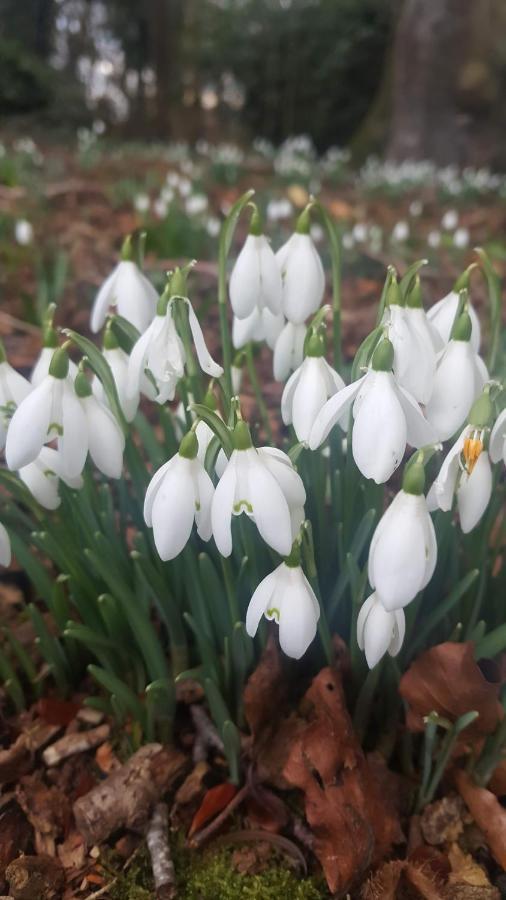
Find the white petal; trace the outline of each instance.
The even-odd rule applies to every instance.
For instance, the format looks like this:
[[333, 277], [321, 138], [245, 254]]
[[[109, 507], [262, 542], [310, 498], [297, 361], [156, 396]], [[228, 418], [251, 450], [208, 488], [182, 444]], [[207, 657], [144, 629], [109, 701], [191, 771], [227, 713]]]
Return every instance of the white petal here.
[[282, 313], [274, 314], [271, 312], [269, 308], [265, 307], [261, 312], [263, 333], [266, 343], [271, 350], [274, 350], [277, 340], [285, 325], [285, 320]]
[[482, 517], [488, 505], [492, 492], [492, 473], [488, 453], [484, 450], [480, 455], [469, 477], [463, 476], [457, 493], [457, 501], [461, 528], [464, 533], [469, 533], [478, 523]]
[[321, 363], [322, 359], [307, 357], [302, 365], [300, 377], [293, 396], [292, 414], [294, 430], [299, 441], [308, 442], [311, 431], [317, 417], [323, 408], [327, 399], [326, 373]]
[[241, 319], [234, 317], [232, 325], [232, 341], [235, 349], [240, 349], [251, 341], [262, 341], [264, 333], [262, 318], [259, 310], [256, 306], [247, 318]]
[[292, 544], [292, 537], [290, 513], [287, 501], [277, 481], [255, 451], [256, 459], [250, 455], [249, 489], [250, 493], [250, 500], [253, 507], [253, 514], [259, 533], [266, 543], [283, 556], [289, 555]]
[[83, 400], [83, 404], [87, 418], [88, 428], [89, 454], [97, 467], [105, 476], [112, 478], [119, 478], [122, 474], [125, 440], [123, 432], [115, 417], [110, 410], [98, 401], [93, 395]]
[[253, 594], [249, 603], [246, 616], [246, 629], [250, 637], [254, 637], [257, 631], [260, 620], [263, 615], [270, 604], [275, 590], [281, 565], [277, 569], [267, 575], [259, 584]]
[[300, 476], [294, 468], [288, 456], [276, 448], [264, 447], [258, 449], [258, 454], [279, 485], [291, 509], [303, 507], [306, 501], [306, 493], [303, 482]]
[[434, 428], [440, 440], [447, 440], [462, 426], [468, 415], [473, 402], [479, 392], [476, 376], [475, 356], [469, 343], [464, 341], [456, 341], [452, 340], [447, 346], [439, 362], [434, 381], [434, 388], [426, 409], [427, 418]]
[[167, 470], [155, 494], [151, 512], [153, 525], [153, 534], [157, 550], [161, 559], [165, 561], [175, 558], [184, 548], [190, 537], [195, 516], [195, 491], [192, 473], [191, 461], [184, 458], [178, 454], [173, 465]]
[[[437, 330], [442, 340], [445, 344], [449, 342], [452, 329], [457, 311], [459, 300], [459, 294], [452, 291], [445, 297], [428, 310], [427, 315], [428, 319]], [[481, 339], [481, 330], [479, 320], [473, 306], [469, 303], [468, 308], [472, 326], [471, 344], [476, 353], [478, 352]]]
[[[123, 412], [127, 421], [131, 422], [136, 414], [140, 398], [138, 393], [132, 396], [128, 396], [127, 389], [129, 357], [120, 347], [115, 348], [103, 351], [103, 355], [111, 370], [118, 394], [118, 398]], [[98, 399], [107, 404], [105, 397], [105, 393], [102, 388], [101, 394], [99, 392]], [[101, 385], [97, 378], [98, 385]]]
[[92, 309], [90, 326], [92, 333], [97, 333], [103, 326], [110, 307], [114, 301], [114, 285], [118, 272], [119, 264], [113, 270], [103, 283], [98, 292]]
[[37, 387], [48, 374], [51, 361], [54, 352], [54, 348], [48, 347], [43, 347], [40, 352], [38, 359], [32, 371], [31, 378], [31, 383], [33, 387]]
[[212, 480], [198, 459], [196, 459], [193, 464], [194, 478], [196, 485], [195, 496], [198, 507], [195, 513], [195, 519], [198, 533], [202, 540], [206, 541], [210, 540], [212, 533], [211, 511], [213, 498], [215, 490]]
[[376, 601], [376, 595], [374, 591], [365, 601], [360, 608], [357, 619], [357, 642], [359, 649], [364, 650], [364, 634], [366, 622], [369, 614]]
[[427, 561], [426, 542], [426, 512], [425, 498], [407, 494], [401, 490], [393, 502], [390, 515], [380, 530], [381, 521], [377, 527], [380, 531], [376, 541], [372, 542], [369, 557], [369, 581], [388, 612], [403, 607], [413, 599], [419, 591], [425, 578]]
[[142, 381], [148, 349], [153, 336], [163, 325], [163, 317], [157, 315], [147, 330], [142, 334], [133, 347], [129, 358], [126, 387], [126, 393], [128, 397], [133, 399], [138, 397]]
[[12, 402], [17, 406], [31, 393], [32, 387], [29, 381], [14, 369], [8, 362], [4, 361], [0, 365], [1, 372], [0, 377], [2, 383], [4, 398], [4, 402]]
[[394, 632], [396, 625], [396, 620], [394, 614], [386, 610], [383, 606], [380, 600], [376, 597], [374, 603], [371, 608], [365, 624], [364, 633], [364, 649], [367, 663], [370, 669], [375, 667], [388, 650], [394, 637]]
[[11, 552], [10, 539], [7, 531], [4, 525], [0, 522], [0, 565], [5, 566], [9, 566], [11, 561]]
[[273, 365], [274, 377], [276, 381], [284, 381], [292, 370], [297, 368], [302, 362], [305, 333], [305, 329], [304, 325], [296, 325], [289, 321], [285, 325], [276, 342], [274, 350]]
[[232, 553], [231, 520], [237, 481], [236, 465], [237, 461], [237, 454], [241, 451], [233, 451], [232, 455], [222, 476], [216, 487], [212, 503], [211, 516], [213, 536], [217, 547], [222, 556], [227, 557]]
[[352, 405], [365, 380], [368, 376], [366, 375], [339, 391], [327, 401], [318, 415], [312, 428], [309, 440], [309, 445], [310, 449], [314, 450], [324, 442], [333, 426], [338, 423], [346, 430], [347, 424], [347, 419]]
[[416, 449], [436, 442], [437, 435], [431, 423], [426, 419], [414, 397], [398, 384], [397, 387], [397, 395], [403, 411], [406, 422], [407, 432], [407, 443]]
[[404, 640], [406, 627], [404, 610], [400, 610], [395, 610], [393, 614], [395, 622], [394, 627], [394, 632], [391, 643], [388, 649], [389, 656], [395, 657], [401, 650]]
[[284, 387], [281, 402], [281, 413], [284, 424], [288, 425], [292, 423], [292, 411], [294, 394], [301, 375], [304, 362], [301, 367], [297, 368], [290, 376]]
[[423, 590], [430, 581], [434, 573], [437, 561], [437, 557], [438, 549], [434, 526], [431, 518], [427, 511], [424, 528], [425, 536], [425, 559], [426, 559], [424, 576], [421, 584], [419, 590]]
[[141, 334], [148, 328], [155, 315], [158, 299], [157, 293], [152, 285], [133, 261], [123, 261], [118, 264], [117, 275], [111, 293], [119, 314], [129, 321]]
[[153, 475], [148, 486], [144, 502], [144, 508], [143, 512], [145, 521], [148, 527], [152, 527], [152, 509], [156, 494], [167, 472], [176, 462], [179, 455], [178, 453], [160, 467]]
[[322, 358], [323, 368], [326, 374], [327, 384], [327, 393], [329, 397], [341, 390], [345, 387], [345, 383], [340, 374], [332, 368], [324, 358]]
[[231, 273], [229, 287], [230, 302], [235, 316], [240, 320], [248, 318], [256, 307], [260, 305], [261, 288], [260, 255], [258, 243], [259, 237], [249, 234], [237, 258]]
[[46, 509], [51, 510], [57, 509], [61, 502], [58, 491], [58, 477], [55, 471], [42, 463], [41, 464], [40, 457], [32, 463], [20, 469], [18, 474], [20, 478], [37, 501]]
[[[283, 312], [290, 321], [296, 324], [301, 324], [320, 307], [324, 292], [324, 275], [321, 260], [310, 236], [302, 234], [294, 234], [291, 240], [290, 251], [282, 266], [283, 286]], [[278, 264], [280, 259], [278, 254]]]
[[438, 475], [433, 485], [437, 506], [442, 510], [447, 511], [451, 509], [460, 467], [460, 457], [464, 444], [465, 439], [470, 431], [467, 426], [449, 451], [444, 460]]
[[392, 374], [378, 371], [373, 386], [361, 403], [353, 425], [352, 444], [353, 455], [357, 466], [365, 477], [374, 479], [378, 484], [387, 481], [399, 465], [405, 450], [406, 442], [406, 420], [396, 392]]
[[[70, 477], [78, 476], [83, 470], [87, 455], [89, 438], [87, 420], [83, 406], [76, 395], [71, 380], [66, 378], [63, 384], [62, 405], [62, 425], [63, 433], [58, 439], [58, 450], [61, 456], [63, 471]], [[97, 403], [94, 397], [93, 402]]]
[[[300, 567], [290, 569], [285, 566], [288, 577], [283, 578], [281, 595], [279, 601], [279, 639], [281, 648], [286, 655], [295, 659], [301, 658], [315, 637], [320, 612], [317, 599], [308, 581]], [[275, 594], [273, 602], [277, 599]]]
[[212, 377], [217, 378], [222, 376], [223, 372], [222, 367], [215, 363], [208, 351], [200, 325], [190, 302], [187, 301], [189, 319], [189, 323], [199, 363], [203, 371]]
[[491, 432], [489, 450], [490, 457], [495, 464], [503, 457], [506, 466], [506, 408], [499, 415]]
[[55, 386], [55, 379], [51, 376], [47, 376], [45, 380], [29, 394], [16, 410], [9, 425], [6, 443], [6, 459], [8, 467], [14, 470], [18, 470], [34, 461], [39, 454], [42, 446], [48, 439], [48, 431], [50, 424], [53, 391]]

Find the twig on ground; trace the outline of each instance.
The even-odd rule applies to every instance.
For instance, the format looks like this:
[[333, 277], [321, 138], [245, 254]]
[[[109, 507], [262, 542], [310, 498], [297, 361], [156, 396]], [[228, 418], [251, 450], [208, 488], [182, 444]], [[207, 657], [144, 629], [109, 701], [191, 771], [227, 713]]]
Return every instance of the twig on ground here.
[[208, 749], [215, 749], [223, 753], [224, 751], [224, 745], [215, 727], [209, 718], [203, 706], [193, 703], [190, 707], [190, 712], [196, 732], [196, 736], [192, 755], [194, 764], [207, 759]]
[[96, 728], [85, 731], [72, 733], [66, 735], [45, 749], [42, 755], [44, 763], [49, 767], [55, 766], [65, 759], [73, 755], [80, 754], [96, 747], [101, 744], [109, 737], [110, 731], [110, 727], [107, 723]]
[[156, 900], [172, 900], [176, 897], [177, 891], [175, 880], [175, 871], [168, 839], [168, 805], [160, 801], [155, 807], [146, 832], [146, 841], [151, 859], [156, 895]]

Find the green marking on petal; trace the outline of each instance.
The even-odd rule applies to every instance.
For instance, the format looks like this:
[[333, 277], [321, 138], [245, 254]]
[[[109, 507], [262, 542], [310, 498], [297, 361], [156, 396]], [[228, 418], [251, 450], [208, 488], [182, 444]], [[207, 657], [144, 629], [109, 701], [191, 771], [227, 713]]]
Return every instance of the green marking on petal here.
[[274, 619], [279, 625], [280, 616], [280, 612], [278, 608], [272, 607], [274, 608], [267, 609], [265, 614], [267, 618], [271, 620]]
[[242, 499], [233, 505], [233, 510], [235, 514], [240, 514], [244, 510], [250, 514], [253, 514], [253, 507], [246, 499]]
[[63, 436], [63, 427], [57, 423], [54, 422], [49, 425], [47, 433], [49, 436], [53, 430], [58, 436]]

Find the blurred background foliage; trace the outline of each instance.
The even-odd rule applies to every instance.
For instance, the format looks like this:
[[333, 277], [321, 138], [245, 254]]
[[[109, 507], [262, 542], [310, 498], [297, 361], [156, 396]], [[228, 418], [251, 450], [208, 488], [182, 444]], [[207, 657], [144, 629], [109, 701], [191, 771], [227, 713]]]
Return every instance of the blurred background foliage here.
[[351, 146], [358, 157], [385, 149], [392, 158], [434, 159], [438, 164], [501, 166], [505, 160], [506, 4], [500, 0], [275, 0], [68, 0], [0, 0], [0, 115], [20, 118], [65, 131], [99, 120], [118, 137], [247, 142], [257, 135], [278, 144], [291, 134], [309, 133], [320, 152], [333, 145]]

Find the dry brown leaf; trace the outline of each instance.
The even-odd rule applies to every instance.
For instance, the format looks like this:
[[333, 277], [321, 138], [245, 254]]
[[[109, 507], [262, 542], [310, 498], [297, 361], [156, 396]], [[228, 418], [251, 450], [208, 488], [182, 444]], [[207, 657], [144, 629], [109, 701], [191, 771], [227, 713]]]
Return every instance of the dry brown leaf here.
[[476, 823], [482, 831], [486, 839], [491, 852], [497, 862], [506, 870], [506, 809], [502, 807], [497, 798], [492, 792], [475, 784], [467, 773], [460, 769], [455, 771], [454, 777], [458, 789]]
[[55, 856], [56, 850], [55, 843], [56, 839], [67, 832], [71, 816], [69, 798], [55, 786], [48, 787], [37, 774], [21, 778], [16, 790], [17, 801], [25, 813], [35, 832], [35, 848], [38, 853], [50, 856]]
[[461, 797], [456, 794], [450, 794], [425, 807], [420, 818], [420, 824], [424, 839], [429, 844], [435, 846], [455, 841], [465, 828], [463, 820], [467, 814], [466, 808]]
[[475, 861], [471, 855], [463, 852], [458, 844], [454, 843], [448, 850], [448, 857], [452, 870], [449, 876], [450, 883], [464, 883], [478, 887], [483, 886], [487, 887], [490, 886], [490, 881], [484, 869]]
[[360, 894], [361, 900], [396, 900], [398, 887], [405, 863], [399, 860], [395, 860], [391, 862], [383, 864], [367, 881], [363, 886]]
[[495, 794], [500, 797], [506, 796], [506, 760], [502, 760], [494, 771], [491, 779], [487, 787]]
[[424, 731], [424, 717], [433, 711], [453, 721], [465, 713], [475, 709], [480, 715], [464, 734], [477, 736], [493, 732], [504, 714], [498, 699], [500, 684], [486, 679], [474, 658], [474, 646], [472, 642], [460, 643], [447, 642], [436, 646], [425, 652], [411, 665], [400, 681], [400, 693], [409, 705], [407, 720], [408, 728], [413, 731]]
[[86, 856], [86, 851], [83, 839], [79, 832], [73, 830], [63, 843], [58, 845], [57, 850], [58, 857], [65, 870], [79, 870], [84, 864]]
[[370, 865], [381, 860], [391, 850], [392, 844], [402, 839], [398, 817], [387, 791], [381, 792], [382, 785], [372, 774], [354, 732], [346, 706], [340, 678], [335, 671], [325, 668], [315, 677], [301, 704], [305, 711], [303, 723], [289, 750], [289, 755], [283, 771], [286, 780], [303, 791], [305, 799], [305, 814], [315, 836], [314, 850], [322, 865], [331, 891], [343, 891], [359, 879]]

